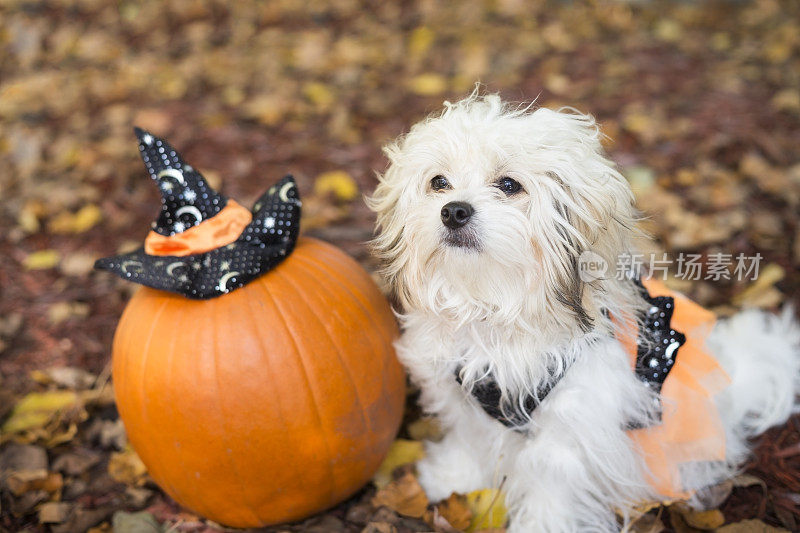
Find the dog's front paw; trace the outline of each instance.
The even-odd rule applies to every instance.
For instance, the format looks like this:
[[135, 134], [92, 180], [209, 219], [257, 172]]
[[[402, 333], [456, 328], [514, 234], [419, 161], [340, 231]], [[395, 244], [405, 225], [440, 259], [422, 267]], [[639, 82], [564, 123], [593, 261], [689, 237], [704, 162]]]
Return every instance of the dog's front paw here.
[[417, 463], [418, 479], [430, 501], [435, 502], [448, 498], [453, 492], [465, 494], [471, 491], [488, 487], [490, 479], [485, 473], [482, 465], [478, 464], [473, 455], [466, 450], [461, 448], [447, 446], [442, 443], [428, 443], [425, 457]]

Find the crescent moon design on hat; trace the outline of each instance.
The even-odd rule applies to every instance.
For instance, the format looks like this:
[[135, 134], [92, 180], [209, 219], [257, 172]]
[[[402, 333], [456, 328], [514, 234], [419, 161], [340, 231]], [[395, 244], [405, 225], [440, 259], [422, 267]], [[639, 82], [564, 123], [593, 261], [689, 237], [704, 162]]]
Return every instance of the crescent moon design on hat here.
[[192, 299], [206, 299], [216, 297], [241, 287], [274, 268], [293, 251], [299, 232], [301, 203], [295, 181], [291, 175], [282, 178], [257, 200], [251, 212], [212, 189], [200, 172], [185, 163], [179, 153], [167, 142], [139, 128], [135, 128], [141, 156], [150, 176], [157, 184], [161, 193], [161, 210], [143, 247], [130, 253], [99, 259], [94, 268], [110, 271], [127, 280], [153, 288], [177, 293]]

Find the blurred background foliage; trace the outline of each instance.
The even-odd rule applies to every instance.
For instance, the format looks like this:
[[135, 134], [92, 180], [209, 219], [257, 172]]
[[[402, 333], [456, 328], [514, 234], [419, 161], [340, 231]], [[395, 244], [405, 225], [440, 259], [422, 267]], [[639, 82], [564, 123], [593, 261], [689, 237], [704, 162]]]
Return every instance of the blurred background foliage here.
[[[793, 0], [685, 2], [648, 1], [530, 2], [520, 0], [414, 1], [388, 2], [355, 0], [240, 2], [79, 0], [74, 2], [6, 0], [0, 4], [0, 309], [0, 419], [8, 414], [17, 396], [55, 384], [44, 370], [64, 366], [103, 376], [115, 323], [133, 287], [91, 268], [94, 259], [141, 244], [158, 209], [158, 193], [146, 177], [131, 131], [136, 124], [166, 138], [227, 195], [248, 204], [275, 179], [290, 172], [296, 175], [304, 200], [304, 231], [340, 245], [370, 268], [374, 267], [363, 244], [372, 234], [373, 220], [360, 198], [375, 186], [375, 172], [386, 168], [380, 147], [446, 101], [466, 96], [477, 82], [513, 101], [534, 101], [549, 108], [568, 105], [596, 116], [602, 124], [608, 150], [630, 180], [656, 240], [653, 251], [763, 255], [759, 282], [673, 280], [672, 285], [723, 314], [742, 304], [774, 308], [789, 298], [800, 304], [800, 221], [800, 3]], [[75, 389], [75, 376], [57, 386]]]

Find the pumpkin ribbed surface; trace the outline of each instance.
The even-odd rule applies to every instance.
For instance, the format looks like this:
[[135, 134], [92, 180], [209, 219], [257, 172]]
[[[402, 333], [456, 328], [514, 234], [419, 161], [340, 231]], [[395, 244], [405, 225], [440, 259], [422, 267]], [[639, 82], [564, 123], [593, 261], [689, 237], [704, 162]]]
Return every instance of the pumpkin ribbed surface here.
[[398, 430], [404, 403], [404, 375], [391, 347], [398, 331], [390, 306], [368, 275], [358, 264], [334, 246], [304, 237], [289, 257], [275, 269], [242, 288], [215, 299], [198, 301], [144, 287], [132, 297], [117, 328], [113, 349], [114, 388], [119, 411], [132, 444], [155, 481], [179, 503], [212, 520], [235, 527], [255, 527], [301, 518], [341, 502], [368, 481], [379, 465]]

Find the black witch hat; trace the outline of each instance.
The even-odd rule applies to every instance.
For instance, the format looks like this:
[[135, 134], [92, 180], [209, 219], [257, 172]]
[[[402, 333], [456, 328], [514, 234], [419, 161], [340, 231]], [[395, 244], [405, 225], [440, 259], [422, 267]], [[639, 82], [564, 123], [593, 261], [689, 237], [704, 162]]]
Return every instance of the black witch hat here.
[[180, 294], [193, 299], [209, 299], [240, 288], [276, 266], [292, 252], [298, 236], [301, 203], [294, 179], [290, 176], [284, 177], [259, 198], [250, 212], [212, 189], [200, 173], [184, 161], [171, 145], [146, 131], [135, 128], [142, 159], [151, 177], [158, 184], [162, 198], [161, 211], [144, 246], [131, 253], [100, 259], [95, 264], [95, 268], [111, 271], [123, 278], [146, 286]]

